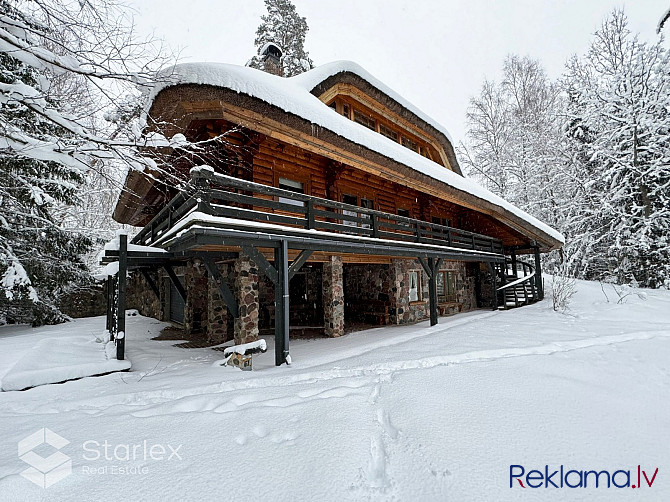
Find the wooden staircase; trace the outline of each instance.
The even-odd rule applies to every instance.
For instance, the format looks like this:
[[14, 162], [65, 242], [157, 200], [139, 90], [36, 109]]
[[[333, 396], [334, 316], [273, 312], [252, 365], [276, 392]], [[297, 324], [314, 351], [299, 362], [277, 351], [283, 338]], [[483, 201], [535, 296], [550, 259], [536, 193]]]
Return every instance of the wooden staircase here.
[[516, 260], [513, 262], [506, 260], [504, 265], [502, 264], [497, 267], [497, 273], [501, 286], [497, 288], [498, 296], [498, 310], [504, 310], [514, 308], [534, 303], [539, 300], [539, 297], [536, 284], [535, 271], [533, 266], [522, 261]]

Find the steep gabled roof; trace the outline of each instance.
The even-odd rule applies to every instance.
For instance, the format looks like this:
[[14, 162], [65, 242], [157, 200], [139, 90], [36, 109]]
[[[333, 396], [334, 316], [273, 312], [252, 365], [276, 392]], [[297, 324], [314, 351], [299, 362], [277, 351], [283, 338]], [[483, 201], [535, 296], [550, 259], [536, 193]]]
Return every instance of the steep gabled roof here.
[[437, 131], [447, 139], [452, 155], [451, 140], [445, 128], [372, 76], [356, 63], [341, 61], [319, 67], [294, 77], [284, 78], [250, 68], [227, 64], [205, 63], [190, 63], [180, 64], [162, 72], [165, 77], [164, 83], [157, 85], [149, 97], [149, 104], [153, 102], [160, 92], [169, 87], [179, 85], [198, 84], [226, 89], [258, 99], [388, 158], [451, 188], [497, 207], [504, 213], [509, 213], [549, 237], [553, 247], [564, 243], [564, 237], [554, 229], [467, 178], [436, 163], [337, 113], [318, 99], [311, 91], [324, 86], [334, 77], [353, 74], [396, 103], [418, 119]]

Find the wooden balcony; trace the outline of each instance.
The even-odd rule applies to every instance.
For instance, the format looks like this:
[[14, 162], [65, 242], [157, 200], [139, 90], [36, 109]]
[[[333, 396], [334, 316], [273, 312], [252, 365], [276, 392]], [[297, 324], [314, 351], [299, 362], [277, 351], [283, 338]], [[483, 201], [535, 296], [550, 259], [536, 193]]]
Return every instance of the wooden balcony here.
[[[202, 228], [211, 229], [209, 233], [216, 236], [216, 242], [222, 242], [220, 237], [228, 235], [227, 243], [250, 240], [257, 246], [264, 235], [269, 240], [288, 239], [290, 248], [332, 252], [361, 252], [369, 254], [475, 260], [498, 262], [503, 260], [503, 246], [499, 239], [450, 227], [272, 187], [216, 173], [206, 169], [195, 169], [187, 186], [165, 206], [132, 240], [132, 244], [169, 248], [173, 251], [183, 251], [186, 247], [177, 248], [175, 241], [178, 231], [183, 239], [184, 230], [197, 223], [200, 245], [212, 245], [213, 241], [203, 238], [208, 232]], [[197, 244], [191, 240], [191, 248]], [[226, 230], [235, 232], [226, 234]]]

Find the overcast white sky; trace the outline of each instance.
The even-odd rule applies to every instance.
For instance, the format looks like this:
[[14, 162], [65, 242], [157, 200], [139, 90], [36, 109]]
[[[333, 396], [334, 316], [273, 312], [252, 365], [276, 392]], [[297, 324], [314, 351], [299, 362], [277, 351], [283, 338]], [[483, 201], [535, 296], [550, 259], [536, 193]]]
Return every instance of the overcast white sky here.
[[[310, 29], [305, 46], [316, 65], [340, 59], [354, 60], [446, 127], [457, 143], [465, 135], [465, 115], [470, 97], [477, 94], [484, 78], [498, 78], [505, 55], [513, 53], [540, 59], [551, 77], [559, 76], [566, 60], [573, 53], [584, 54], [596, 28], [614, 7], [624, 7], [632, 29], [646, 40], [656, 40], [655, 28], [660, 18], [670, 4], [670, 0], [636, 0], [623, 3], [612, 0], [401, 0], [293, 0], [300, 15], [306, 17]], [[137, 11], [136, 20], [140, 34], [154, 32], [174, 47], [182, 47], [181, 61], [223, 62], [243, 65], [255, 52], [253, 42], [261, 15], [265, 13], [263, 0], [131, 0]]]

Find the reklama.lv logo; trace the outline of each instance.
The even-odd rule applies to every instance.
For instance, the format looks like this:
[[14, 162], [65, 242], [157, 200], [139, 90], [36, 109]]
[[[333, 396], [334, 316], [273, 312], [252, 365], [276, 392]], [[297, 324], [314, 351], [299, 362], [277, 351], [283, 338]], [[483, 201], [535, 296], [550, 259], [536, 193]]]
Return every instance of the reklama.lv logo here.
[[[557, 470], [546, 464], [543, 470], [535, 469], [528, 471], [521, 465], [510, 465], [509, 475], [510, 487], [519, 486], [523, 488], [565, 488], [585, 488], [589, 487], [602, 488], [643, 488], [642, 481], [646, 483], [647, 487], [651, 488], [656, 478], [659, 469], [656, 467], [651, 477], [638, 465], [636, 470], [632, 468], [632, 485], [631, 481], [631, 469], [619, 469], [611, 473], [607, 470], [577, 470], [573, 469], [567, 470], [562, 464]], [[637, 479], [634, 478], [637, 473]]]

